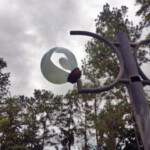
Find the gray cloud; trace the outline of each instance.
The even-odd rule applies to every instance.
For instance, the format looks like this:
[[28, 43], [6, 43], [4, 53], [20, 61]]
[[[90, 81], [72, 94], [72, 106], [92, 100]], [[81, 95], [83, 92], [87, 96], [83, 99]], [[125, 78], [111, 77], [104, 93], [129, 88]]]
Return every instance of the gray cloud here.
[[[46, 0], [42, 1], [29, 0], [29, 1], [22, 0], [24, 1], [18, 1], [18, 0], [11, 2], [6, 0], [3, 4], [3, 9], [0, 9], [0, 22], [1, 20], [0, 29], [0, 38], [1, 42], [0, 47], [0, 52], [1, 56], [5, 59], [8, 65], [8, 71], [11, 72], [12, 92], [17, 94], [31, 93], [30, 88], [31, 90], [35, 84], [40, 81], [32, 81], [36, 79], [36, 75], [39, 76], [40, 71], [39, 66], [40, 68], [40, 60], [42, 56], [47, 49], [44, 49], [50, 45], [57, 45], [58, 41], [63, 39], [63, 31], [67, 29], [69, 24], [74, 23], [72, 19], [77, 13], [75, 11], [78, 4], [73, 1], [66, 0], [60, 1], [57, 0], [53, 1]], [[42, 47], [44, 50], [42, 52]]]
[[12, 1], [7, 0], [5, 1], [0, 1], [0, 22], [1, 20], [0, 29], [0, 38], [1, 42], [0, 47], [0, 52], [1, 56], [5, 59], [8, 65], [7, 71], [11, 73], [11, 90], [12, 94], [21, 94], [32, 95], [34, 88], [44, 88], [48, 90], [52, 90], [56, 93], [62, 93], [67, 91], [69, 87], [73, 87], [69, 84], [58, 86], [51, 84], [45, 80], [41, 73], [40, 68], [40, 63], [42, 55], [50, 48], [58, 46], [62, 43], [67, 45], [76, 45], [76, 47], [81, 47], [73, 42], [72, 44], [68, 43], [70, 37], [69, 34], [70, 29], [74, 27], [78, 28], [86, 19], [86, 15], [83, 19], [84, 14], [80, 12], [82, 11], [81, 6], [82, 2], [78, 3], [73, 0], [65, 0], [61, 1], [57, 0], [53, 1], [46, 0], [42, 1], [29, 0], [29, 1], [24, 0], [20, 1], [16, 0]]
[[[95, 32], [95, 25], [94, 20], [101, 10], [103, 6], [106, 2], [110, 3], [110, 0], [103, 1], [99, 0], [98, 1], [84, 0], [43, 0], [39, 1], [35, 0], [15, 0], [11, 1], [7, 0], [0, 0], [0, 42], [0, 57], [3, 57], [6, 61], [8, 65], [7, 71], [11, 73], [11, 89], [12, 95], [17, 94], [24, 94], [30, 96], [32, 95], [34, 89], [44, 89], [51, 90], [57, 94], [60, 93], [65, 93], [68, 89], [72, 88], [72, 85], [68, 83], [63, 85], [55, 85], [48, 82], [42, 75], [40, 69], [40, 62], [42, 57], [47, 50], [54, 47], [58, 46], [62, 46], [67, 48], [71, 50], [75, 54], [80, 65], [81, 58], [85, 57], [84, 46], [89, 38], [83, 37], [74, 37], [69, 35], [69, 30], [86, 30], [90, 31]], [[114, 3], [114, 5], [119, 2], [116, 0]]]

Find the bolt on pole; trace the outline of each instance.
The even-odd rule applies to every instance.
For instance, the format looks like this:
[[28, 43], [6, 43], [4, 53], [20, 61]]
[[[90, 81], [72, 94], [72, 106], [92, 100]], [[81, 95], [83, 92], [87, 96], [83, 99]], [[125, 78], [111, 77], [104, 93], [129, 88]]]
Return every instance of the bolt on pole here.
[[124, 62], [125, 72], [127, 76], [127, 77], [130, 81], [130, 82], [127, 86], [128, 91], [132, 109], [134, 113], [135, 118], [138, 126], [143, 143], [144, 149], [146, 150], [150, 150], [150, 112], [148, 102], [145, 96], [142, 83], [140, 80], [140, 78], [136, 62], [135, 61], [129, 42], [129, 40], [127, 34], [124, 32], [119, 32], [117, 35], [118, 40], [120, 44], [120, 46], [119, 50], [122, 56]]

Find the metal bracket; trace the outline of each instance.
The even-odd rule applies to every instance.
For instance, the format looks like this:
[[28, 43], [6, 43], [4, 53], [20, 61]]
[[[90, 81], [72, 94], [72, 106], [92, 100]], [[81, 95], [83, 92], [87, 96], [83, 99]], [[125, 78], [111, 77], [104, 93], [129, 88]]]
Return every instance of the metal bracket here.
[[82, 83], [80, 79], [78, 80], [77, 81], [77, 85], [79, 93], [99, 93], [105, 91], [106, 91], [113, 88], [116, 84], [118, 84], [123, 74], [124, 70], [124, 65], [122, 57], [119, 51], [118, 50], [111, 42], [104, 38], [96, 34], [90, 32], [84, 31], [71, 31], [70, 34], [73, 35], [80, 35], [89, 36], [95, 38], [109, 46], [114, 52], [116, 54], [119, 61], [120, 69], [120, 71], [115, 81], [110, 84], [109, 85], [97, 88], [87, 89], [82, 89]]
[[137, 82], [141, 82], [140, 76], [138, 75], [133, 75], [129, 77], [129, 79], [130, 83]]

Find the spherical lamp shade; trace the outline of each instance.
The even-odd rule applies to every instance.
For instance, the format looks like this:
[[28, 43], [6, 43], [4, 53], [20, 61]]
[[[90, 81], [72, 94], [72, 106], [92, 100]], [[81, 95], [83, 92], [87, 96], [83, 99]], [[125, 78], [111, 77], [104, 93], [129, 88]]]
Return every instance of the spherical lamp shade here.
[[[65, 70], [69, 70], [71, 72], [73, 71], [78, 67], [76, 59], [74, 55], [68, 50], [64, 48], [59, 47], [55, 47], [57, 48], [54, 48], [48, 51], [43, 57], [41, 61], [41, 69], [42, 73], [46, 79], [52, 83], [57, 84], [62, 84], [67, 82], [68, 81], [68, 77], [71, 76], [69, 75], [71, 74], [66, 71]], [[56, 66], [52, 61], [51, 58], [53, 54], [54, 53], [61, 53], [65, 55], [67, 57], [65, 58], [63, 57], [59, 59], [59, 62], [62, 67], [62, 68], [66, 69], [64, 70]]]

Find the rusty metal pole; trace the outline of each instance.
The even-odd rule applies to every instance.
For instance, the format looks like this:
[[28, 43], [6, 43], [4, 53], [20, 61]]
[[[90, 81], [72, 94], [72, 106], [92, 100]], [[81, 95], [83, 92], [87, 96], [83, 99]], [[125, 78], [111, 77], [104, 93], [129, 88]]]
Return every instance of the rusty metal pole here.
[[131, 103], [132, 108], [134, 113], [135, 118], [138, 126], [145, 150], [150, 150], [150, 112], [148, 102], [145, 96], [145, 94], [143, 88], [142, 82], [141, 82], [137, 66], [130, 46], [127, 34], [124, 32], [119, 32], [117, 35], [118, 40], [120, 44], [120, 49], [119, 49], [123, 59], [124, 63], [125, 70], [127, 77], [128, 78], [130, 79], [130, 83], [127, 86]]

